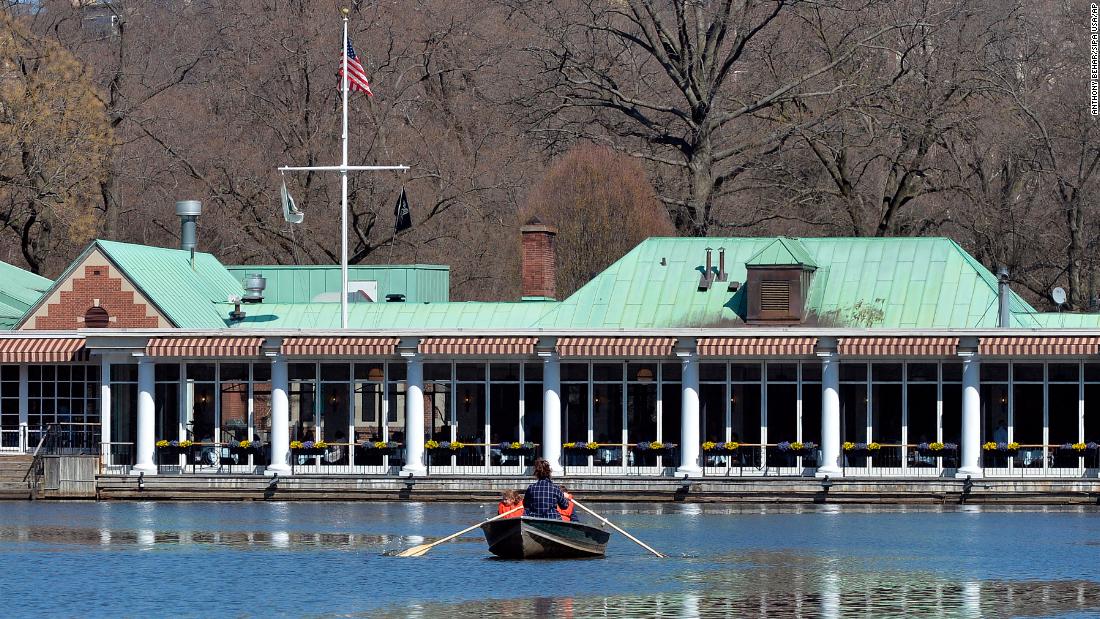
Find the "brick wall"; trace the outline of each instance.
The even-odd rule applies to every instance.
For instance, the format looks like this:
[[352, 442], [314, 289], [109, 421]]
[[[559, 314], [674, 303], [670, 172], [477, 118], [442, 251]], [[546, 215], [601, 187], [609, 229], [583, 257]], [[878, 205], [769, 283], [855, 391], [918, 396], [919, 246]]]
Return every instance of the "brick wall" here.
[[123, 281], [120, 276], [112, 275], [111, 266], [84, 265], [82, 277], [75, 274], [71, 280], [71, 290], [60, 290], [58, 302], [48, 303], [34, 320], [28, 322], [27, 328], [42, 330], [66, 330], [84, 328], [84, 316], [88, 309], [99, 306], [108, 312], [110, 328], [155, 328], [159, 326], [158, 318], [150, 312], [146, 303], [135, 300], [135, 292], [123, 290]]
[[522, 296], [556, 298], [556, 257], [555, 244], [556, 228], [542, 224], [537, 218], [533, 218], [521, 227], [522, 241]]

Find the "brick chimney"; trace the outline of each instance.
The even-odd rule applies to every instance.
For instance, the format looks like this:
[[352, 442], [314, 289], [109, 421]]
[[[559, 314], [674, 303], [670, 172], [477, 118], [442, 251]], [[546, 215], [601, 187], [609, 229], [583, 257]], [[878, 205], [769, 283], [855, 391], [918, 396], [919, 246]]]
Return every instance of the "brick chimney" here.
[[536, 217], [532, 217], [527, 223], [520, 228], [522, 239], [522, 298], [555, 298], [556, 290], [556, 255], [555, 244], [556, 228], [546, 225]]

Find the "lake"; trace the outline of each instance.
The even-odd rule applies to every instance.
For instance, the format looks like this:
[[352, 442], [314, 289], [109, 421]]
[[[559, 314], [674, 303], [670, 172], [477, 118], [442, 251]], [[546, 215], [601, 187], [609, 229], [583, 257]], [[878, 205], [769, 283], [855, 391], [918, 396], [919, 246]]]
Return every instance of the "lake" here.
[[544, 562], [508, 562], [491, 558], [479, 533], [436, 548], [421, 558], [397, 558], [384, 554], [452, 533], [485, 517], [496, 505], [411, 503], [90, 503], [0, 502], [0, 590], [6, 616], [133, 616], [234, 617], [303, 616], [438, 617], [442, 616], [669, 617], [749, 616], [792, 617], [891, 616], [928, 617], [1092, 616], [1100, 612], [1100, 512], [1097, 508], [1009, 507], [777, 507], [680, 504], [600, 504], [592, 506], [672, 558], [657, 560], [619, 534], [613, 535], [606, 559]]

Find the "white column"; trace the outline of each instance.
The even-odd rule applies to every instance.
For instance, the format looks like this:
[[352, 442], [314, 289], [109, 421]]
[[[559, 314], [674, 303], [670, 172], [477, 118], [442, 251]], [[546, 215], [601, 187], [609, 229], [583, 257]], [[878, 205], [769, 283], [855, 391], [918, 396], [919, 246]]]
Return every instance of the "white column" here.
[[426, 474], [426, 468], [424, 464], [424, 447], [425, 437], [424, 424], [423, 359], [418, 353], [402, 353], [407, 361], [405, 428], [406, 452], [405, 464], [402, 469], [402, 474], [408, 476], [421, 476]]
[[141, 358], [138, 363], [138, 385], [136, 439], [136, 460], [133, 469], [134, 473], [156, 474], [157, 468], [154, 461], [155, 443], [155, 406], [154, 399], [155, 379], [155, 366], [151, 359]]
[[563, 470], [561, 459], [562, 440], [561, 431], [560, 367], [559, 356], [554, 352], [550, 352], [543, 357], [544, 364], [543, 377], [543, 418], [542, 457], [550, 462], [552, 474], [561, 474]]
[[29, 451], [35, 448], [27, 443], [29, 418], [29, 368], [25, 365], [20, 365], [19, 370], [18, 401], [19, 447], [21, 451]]
[[699, 463], [700, 441], [699, 367], [695, 355], [686, 354], [681, 356], [683, 366], [682, 377], [681, 443], [680, 447], [681, 459], [680, 465], [677, 470], [677, 475], [684, 476], [698, 475], [702, 473], [702, 469]]
[[110, 380], [111, 366], [109, 358], [101, 356], [100, 363], [100, 394], [101, 452], [101, 463], [105, 467], [111, 464], [110, 451], [110, 444], [112, 436], [112, 420]]
[[963, 390], [961, 439], [959, 447], [960, 451], [960, 460], [957, 475], [963, 477], [967, 476], [976, 477], [982, 476], [983, 470], [980, 464], [981, 446], [980, 369], [980, 362], [976, 353], [961, 354], [963, 363], [962, 392]]
[[841, 474], [840, 460], [841, 448], [839, 385], [839, 361], [835, 353], [818, 353], [822, 363], [822, 400], [821, 443], [820, 447], [822, 458], [817, 470], [819, 476]]
[[271, 425], [269, 450], [270, 454], [270, 461], [264, 473], [268, 474], [288, 475], [292, 472], [289, 463], [289, 428], [290, 420], [288, 391], [289, 387], [287, 359], [281, 355], [276, 355], [271, 358], [272, 362], [271, 371]]

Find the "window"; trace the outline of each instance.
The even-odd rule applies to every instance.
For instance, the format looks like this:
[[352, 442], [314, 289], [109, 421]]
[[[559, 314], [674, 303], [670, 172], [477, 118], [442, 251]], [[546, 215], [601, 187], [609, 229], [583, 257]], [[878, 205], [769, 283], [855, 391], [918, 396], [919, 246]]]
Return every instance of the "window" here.
[[91, 307], [86, 312], [84, 316], [84, 324], [85, 328], [105, 328], [109, 326], [109, 315], [107, 311], [101, 307]]

